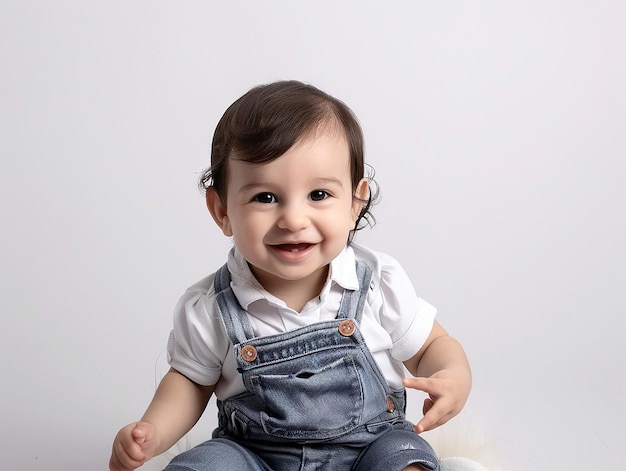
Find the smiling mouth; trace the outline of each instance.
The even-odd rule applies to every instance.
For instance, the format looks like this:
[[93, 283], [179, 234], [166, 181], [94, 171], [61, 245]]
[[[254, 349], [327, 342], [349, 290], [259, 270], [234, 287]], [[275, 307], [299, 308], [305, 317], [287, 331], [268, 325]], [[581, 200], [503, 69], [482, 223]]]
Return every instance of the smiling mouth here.
[[297, 244], [279, 244], [274, 246], [276, 249], [287, 252], [294, 253], [298, 253], [306, 250], [314, 244], [306, 243], [299, 243]]

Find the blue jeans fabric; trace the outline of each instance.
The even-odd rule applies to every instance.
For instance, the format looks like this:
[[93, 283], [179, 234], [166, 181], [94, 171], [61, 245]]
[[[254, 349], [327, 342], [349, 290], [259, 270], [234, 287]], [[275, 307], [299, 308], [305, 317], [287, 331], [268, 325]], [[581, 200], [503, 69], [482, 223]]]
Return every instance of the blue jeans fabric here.
[[313, 324], [296, 330], [271, 336], [255, 338], [245, 313], [239, 305], [230, 287], [230, 276], [225, 266], [218, 271], [215, 282], [218, 306], [235, 353], [247, 392], [218, 402], [218, 428], [214, 431], [212, 439], [176, 457], [165, 471], [191, 470], [200, 471], [270, 470], [281, 471], [353, 470], [358, 471], [399, 471], [414, 462], [428, 469], [439, 471], [439, 463], [431, 447], [413, 431], [413, 425], [405, 420], [405, 391], [390, 388], [367, 347], [358, 327], [371, 278], [371, 269], [359, 262], [357, 268], [361, 289], [357, 291], [345, 290], [336, 319]]

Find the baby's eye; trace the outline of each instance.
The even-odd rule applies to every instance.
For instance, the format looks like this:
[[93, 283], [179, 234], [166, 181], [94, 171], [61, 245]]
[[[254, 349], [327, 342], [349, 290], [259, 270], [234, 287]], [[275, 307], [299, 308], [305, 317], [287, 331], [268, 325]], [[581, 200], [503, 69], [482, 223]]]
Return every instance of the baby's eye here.
[[275, 196], [271, 193], [260, 193], [256, 195], [255, 195], [253, 199], [253, 201], [261, 203], [268, 204], [275, 203], [277, 200]]
[[330, 196], [326, 191], [322, 190], [314, 190], [309, 195], [312, 201], [321, 201], [329, 197]]

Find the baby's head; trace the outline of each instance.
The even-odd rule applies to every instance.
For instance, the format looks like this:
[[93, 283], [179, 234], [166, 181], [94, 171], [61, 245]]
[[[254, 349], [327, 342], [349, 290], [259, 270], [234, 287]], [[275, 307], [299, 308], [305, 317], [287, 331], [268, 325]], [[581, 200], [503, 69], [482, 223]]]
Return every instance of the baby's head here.
[[362, 202], [362, 208], [354, 229], [361, 229], [363, 221], [374, 223], [370, 209], [377, 195], [372, 175], [365, 175], [364, 148], [362, 130], [353, 112], [341, 101], [310, 85], [295, 81], [282, 81], [255, 87], [238, 99], [227, 109], [217, 125], [212, 142], [211, 157], [211, 166], [201, 177], [200, 184], [203, 189], [213, 188], [225, 202], [228, 182], [228, 160], [232, 158], [245, 162], [261, 164], [270, 162], [281, 156], [300, 140], [310, 136], [323, 126], [331, 126], [343, 131], [349, 149], [352, 190], [354, 194], [363, 177], [370, 180], [369, 197]]

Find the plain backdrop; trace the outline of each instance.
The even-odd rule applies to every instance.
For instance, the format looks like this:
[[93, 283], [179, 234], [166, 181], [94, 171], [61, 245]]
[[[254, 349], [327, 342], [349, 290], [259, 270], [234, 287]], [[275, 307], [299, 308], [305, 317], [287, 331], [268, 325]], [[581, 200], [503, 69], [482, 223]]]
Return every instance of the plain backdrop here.
[[[504, 470], [622, 469], [626, 458], [624, 447], [626, 352], [623, 315], [626, 302], [626, 157], [626, 5], [618, 1], [276, 1], [1, 1], [0, 6], [1, 232], [0, 468], [6, 470], [107, 469], [111, 443], [118, 428], [141, 417], [165, 368], [164, 355], [173, 306], [186, 287], [223, 264], [230, 243], [211, 221], [195, 182], [208, 163], [211, 133], [225, 108], [253, 85], [289, 78], [309, 82], [345, 101], [357, 113], [366, 135], [366, 158], [374, 168], [384, 198], [375, 210], [378, 225], [359, 234], [356, 240], [397, 257], [410, 275], [420, 296], [438, 307], [438, 320], [465, 345], [473, 367], [475, 385], [465, 411], [447, 426], [451, 434], [463, 424], [467, 439], [481, 439], [482, 451]], [[206, 439], [216, 422], [213, 404], [194, 433]], [[409, 417], [419, 418], [422, 398], [412, 393]]]

